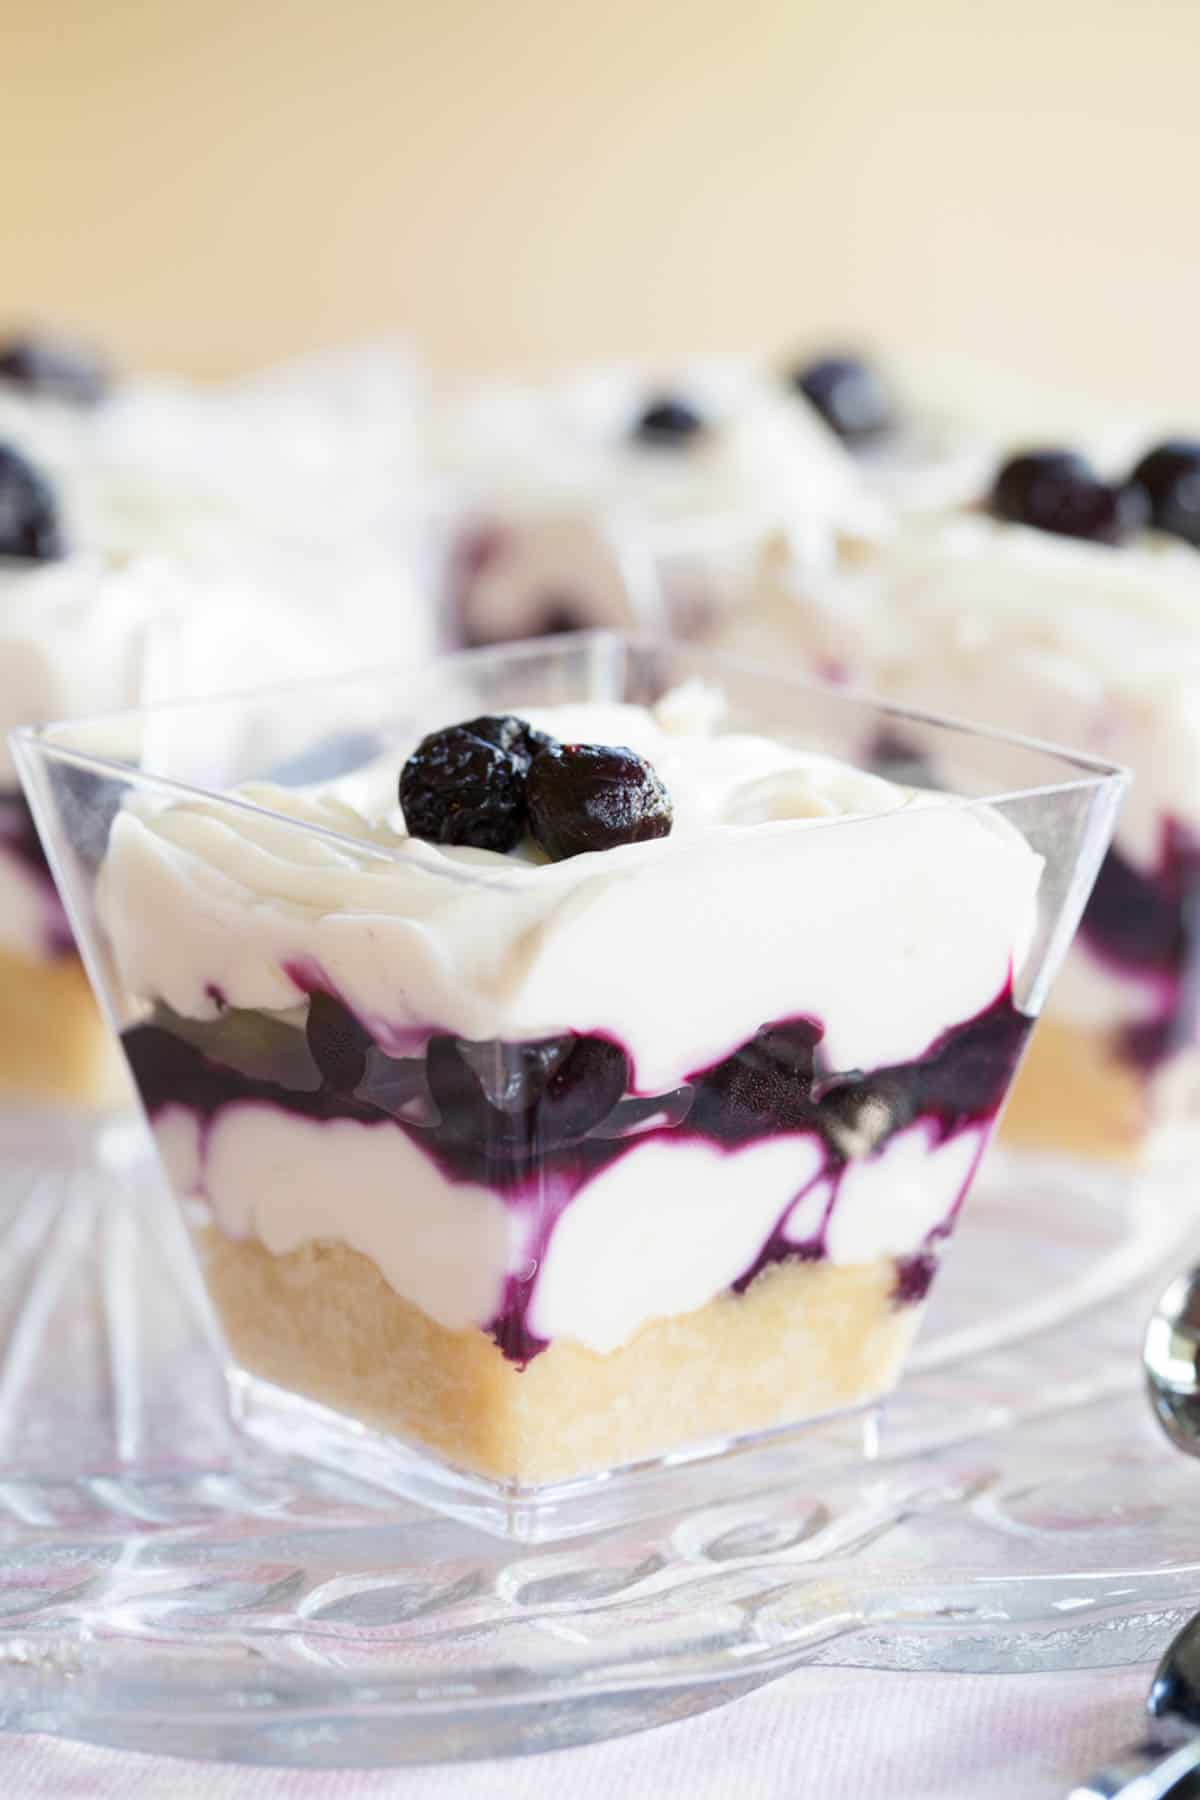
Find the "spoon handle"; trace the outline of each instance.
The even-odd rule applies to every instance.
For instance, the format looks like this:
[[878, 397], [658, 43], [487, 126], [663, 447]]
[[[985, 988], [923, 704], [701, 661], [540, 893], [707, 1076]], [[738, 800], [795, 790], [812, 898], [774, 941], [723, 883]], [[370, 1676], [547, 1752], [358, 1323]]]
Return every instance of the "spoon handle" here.
[[1183, 1793], [1180, 1783], [1200, 1769], [1200, 1736], [1172, 1749], [1153, 1740], [1129, 1747], [1115, 1761], [1091, 1776], [1086, 1783], [1071, 1790], [1068, 1800], [1172, 1800]]

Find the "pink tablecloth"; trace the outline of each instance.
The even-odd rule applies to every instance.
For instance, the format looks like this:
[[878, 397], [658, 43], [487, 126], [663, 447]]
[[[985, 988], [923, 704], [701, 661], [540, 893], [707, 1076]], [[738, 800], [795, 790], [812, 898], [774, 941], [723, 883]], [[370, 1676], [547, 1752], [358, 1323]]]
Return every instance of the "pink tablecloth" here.
[[33, 1737], [0, 1739], [0, 1795], [12, 1800], [292, 1800], [548, 1800], [661, 1800], [988, 1800], [1061, 1800], [1073, 1784], [1136, 1732], [1150, 1671], [1143, 1668], [1057, 1676], [882, 1676], [850, 1671], [805, 1670], [703, 1717], [599, 1746], [508, 1762], [388, 1771], [319, 1772], [228, 1768], [99, 1750]]

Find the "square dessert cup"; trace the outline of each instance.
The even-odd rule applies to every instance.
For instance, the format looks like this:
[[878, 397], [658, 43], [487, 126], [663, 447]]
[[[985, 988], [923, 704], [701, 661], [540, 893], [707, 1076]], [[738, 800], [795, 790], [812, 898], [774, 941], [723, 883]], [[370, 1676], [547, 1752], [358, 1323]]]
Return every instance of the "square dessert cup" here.
[[475, 647], [578, 629], [657, 629], [654, 576], [666, 572], [674, 629], [688, 635], [708, 629], [755, 586], [762, 566], [780, 556], [813, 570], [831, 562], [840, 532], [879, 524], [882, 509], [865, 488], [853, 459], [784, 373], [757, 356], [733, 355], [672, 358], [667, 365], [612, 364], [581, 368], [539, 381], [485, 380], [432, 398], [423, 427], [428, 464], [448, 500], [442, 544], [444, 611], [450, 641]]
[[[233, 1393], [247, 1427], [503, 1532], [528, 1538], [579, 1530], [598, 1486], [652, 1467], [708, 1455], [880, 1399], [896, 1382], [947, 1239], [1106, 845], [1124, 778], [1112, 767], [999, 735], [920, 720], [938, 743], [942, 793], [914, 793], [844, 765], [863, 742], [885, 740], [908, 715], [673, 644], [584, 634], [251, 696], [158, 708], [17, 734], [18, 763], [89, 971], [122, 1043], [223, 1332]], [[554, 860], [524, 848], [450, 850], [405, 836], [395, 811], [396, 778], [423, 734], [478, 716], [514, 714], [559, 738], [652, 745], [676, 809], [668, 835]]]

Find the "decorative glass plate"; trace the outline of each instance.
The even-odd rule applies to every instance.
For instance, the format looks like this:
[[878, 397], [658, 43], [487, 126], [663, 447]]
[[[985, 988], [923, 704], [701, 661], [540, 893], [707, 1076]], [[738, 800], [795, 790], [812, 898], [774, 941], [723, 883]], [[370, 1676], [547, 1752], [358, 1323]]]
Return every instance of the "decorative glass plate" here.
[[1200, 1474], [1158, 1436], [1142, 1397], [1137, 1353], [1148, 1308], [1194, 1247], [1194, 1196], [1182, 1163], [1139, 1178], [1060, 1161], [993, 1155], [974, 1192], [908, 1380], [863, 1438], [862, 1417], [664, 1475], [655, 1516], [542, 1547], [519, 1548], [245, 1437], [233, 1423], [202, 1297], [173, 1212], [133, 1122], [95, 1128], [47, 1115], [0, 1128], [0, 1653], [5, 1667], [0, 1725], [140, 1749], [252, 1763], [371, 1765], [498, 1756], [591, 1741], [701, 1712], [807, 1661], [887, 1668], [1023, 1670], [1109, 1665], [1151, 1657], [1200, 1596], [1195, 1510]]

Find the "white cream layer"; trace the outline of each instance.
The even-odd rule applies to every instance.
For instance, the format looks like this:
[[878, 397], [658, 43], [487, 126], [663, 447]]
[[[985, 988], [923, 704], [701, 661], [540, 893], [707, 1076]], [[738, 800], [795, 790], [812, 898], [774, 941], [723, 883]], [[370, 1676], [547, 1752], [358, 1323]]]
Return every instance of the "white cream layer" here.
[[471, 1039], [530, 1039], [567, 1031], [612, 1034], [629, 1049], [640, 1090], [664, 1092], [750, 1038], [766, 1021], [805, 1012], [821, 1019], [832, 1066], [870, 1068], [919, 1056], [941, 1032], [989, 1005], [1022, 961], [1034, 926], [1040, 858], [993, 812], [918, 796], [843, 764], [760, 738], [687, 730], [689, 706], [672, 699], [656, 719], [640, 708], [591, 705], [531, 712], [533, 721], [565, 740], [632, 744], [653, 762], [674, 800], [675, 826], [667, 838], [549, 864], [537, 858], [440, 847], [406, 838], [394, 798], [407, 747], [328, 791], [243, 788], [244, 804], [188, 803], [118, 816], [97, 890], [100, 915], [132, 1002], [163, 1000], [182, 1015], [212, 1017], [215, 988], [231, 1007], [283, 1011], [304, 1001], [306, 980], [327, 982], [363, 1020], [381, 1045], [401, 1051], [432, 1029]]
[[[646, 1142], [608, 1167], [569, 1202], [553, 1227], [541, 1266], [531, 1257], [532, 1216], [480, 1186], [449, 1181], [395, 1125], [308, 1121], [257, 1102], [224, 1108], [205, 1134], [183, 1107], [164, 1109], [154, 1130], [169, 1178], [182, 1199], [202, 1201], [221, 1231], [234, 1239], [254, 1238], [278, 1256], [313, 1242], [340, 1241], [369, 1258], [397, 1293], [450, 1331], [484, 1326], [501, 1310], [507, 1276], [534, 1277], [528, 1323], [537, 1336], [575, 1341], [603, 1354], [617, 1349], [650, 1320], [695, 1311], [750, 1269], [778, 1225], [797, 1244], [819, 1233], [828, 1204], [828, 1187], [809, 1188], [822, 1165], [823, 1147], [812, 1137], [773, 1138], [733, 1151], [696, 1141]], [[985, 1139], [980, 1127], [935, 1146], [922, 1122], [845, 1172], [825, 1237], [831, 1262], [852, 1264], [919, 1253], [953, 1218]]]

